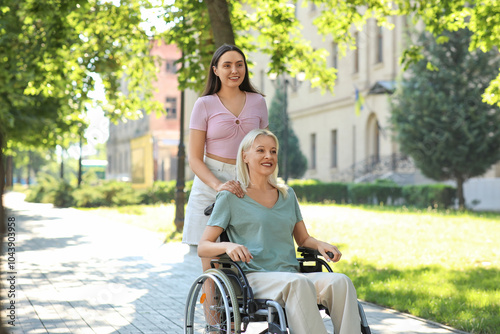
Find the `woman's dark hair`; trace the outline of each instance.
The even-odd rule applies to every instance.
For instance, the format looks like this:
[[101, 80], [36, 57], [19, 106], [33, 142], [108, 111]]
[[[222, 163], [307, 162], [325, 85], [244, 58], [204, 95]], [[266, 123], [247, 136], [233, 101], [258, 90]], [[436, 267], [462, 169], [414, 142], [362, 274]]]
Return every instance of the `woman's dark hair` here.
[[225, 44], [218, 48], [215, 52], [211, 61], [208, 73], [207, 82], [202, 96], [211, 95], [217, 93], [221, 88], [221, 82], [219, 77], [214, 74], [213, 67], [218, 67], [218, 63], [222, 55], [229, 51], [235, 51], [241, 54], [243, 58], [245, 66], [245, 75], [243, 81], [238, 88], [243, 91], [262, 94], [256, 90], [250, 82], [247, 63], [246, 58], [243, 52], [237, 47], [233, 45]]

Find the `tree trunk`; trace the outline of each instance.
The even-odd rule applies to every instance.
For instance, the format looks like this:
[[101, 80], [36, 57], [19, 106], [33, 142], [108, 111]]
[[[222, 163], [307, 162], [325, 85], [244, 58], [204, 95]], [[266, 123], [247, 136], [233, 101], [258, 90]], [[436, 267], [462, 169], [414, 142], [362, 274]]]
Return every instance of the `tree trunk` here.
[[235, 41], [233, 29], [230, 19], [229, 7], [226, 0], [213, 0], [205, 2], [207, 6], [214, 38], [215, 45], [216, 49], [225, 43], [234, 45]]
[[78, 183], [77, 187], [80, 188], [82, 180], [82, 156], [83, 136], [81, 132], [80, 134], [80, 140], [79, 145], [80, 151], [78, 169]]
[[465, 205], [465, 200], [464, 196], [463, 185], [465, 181], [463, 177], [460, 175], [456, 177], [457, 187], [457, 197], [459, 201], [459, 208], [460, 210], [464, 210], [466, 208]]
[[[4, 147], [4, 133], [0, 128], [0, 236], [3, 236], [6, 231], [5, 228], [5, 220], [3, 202], [3, 196], [5, 185], [5, 179], [6, 175], [5, 174], [3, 153]], [[7, 333], [3, 325], [5, 320], [0, 315], [0, 333]], [[4, 248], [3, 247], [3, 237], [0, 237], [0, 254], [2, 259], [4, 259], [3, 252]], [[0, 299], [3, 303], [3, 292]], [[4, 264], [1, 260], [0, 263]]]
[[6, 156], [5, 159], [5, 172], [4, 170], [5, 176], [5, 181], [4, 188], [7, 189], [12, 189], [13, 185], [13, 172], [14, 168], [13, 163], [13, 157], [11, 156]]
[[[4, 154], [3, 156], [4, 148], [4, 134], [2, 130], [0, 128], [0, 235], [3, 236], [5, 232], [5, 227], [4, 223], [5, 221], [4, 217], [3, 196], [4, 191], [5, 187], [5, 178], [6, 178], [4, 166]], [[3, 239], [4, 238], [0, 237], [0, 253], [3, 249], [3, 247], [1, 247], [1, 243]], [[0, 326], [1, 328], [1, 323], [4, 323], [2, 322], [1, 321]]]
[[185, 206], [185, 195], [184, 191], [185, 185], [185, 159], [184, 136], [185, 95], [184, 90], [181, 91], [180, 112], [180, 136], [178, 150], [176, 191], [175, 196], [175, 200], [176, 206], [174, 223], [176, 227], [176, 231], [180, 232], [183, 230], [185, 214], [184, 210]]
[[27, 177], [26, 182], [28, 187], [31, 183], [31, 179], [32, 161], [32, 154], [33, 156], [31, 149], [28, 153], [28, 160], [27, 173]]

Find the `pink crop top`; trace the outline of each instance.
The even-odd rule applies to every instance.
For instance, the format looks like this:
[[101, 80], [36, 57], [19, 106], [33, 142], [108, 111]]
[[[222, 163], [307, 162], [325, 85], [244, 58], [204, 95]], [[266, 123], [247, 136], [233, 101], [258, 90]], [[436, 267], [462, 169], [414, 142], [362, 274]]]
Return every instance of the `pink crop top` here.
[[217, 94], [210, 95], [201, 97], [195, 102], [190, 120], [190, 129], [206, 131], [206, 144], [205, 148], [206, 152], [221, 157], [231, 159], [236, 159], [238, 148], [241, 141], [248, 132], [257, 128], [264, 128], [268, 127], [268, 112], [265, 100], [261, 94], [246, 92], [246, 102], [238, 118], [228, 110], [221, 102]]

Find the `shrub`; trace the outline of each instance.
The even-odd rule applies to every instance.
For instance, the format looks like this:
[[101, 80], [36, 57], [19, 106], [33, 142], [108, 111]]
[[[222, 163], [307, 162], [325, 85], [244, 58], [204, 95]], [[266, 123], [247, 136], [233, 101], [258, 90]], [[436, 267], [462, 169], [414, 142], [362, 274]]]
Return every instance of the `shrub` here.
[[175, 200], [176, 184], [176, 180], [170, 181], [156, 181], [151, 188], [145, 191], [141, 196], [141, 203], [146, 204], [169, 203]]
[[57, 207], [68, 207], [73, 205], [74, 199], [72, 193], [74, 188], [66, 181], [48, 174], [40, 174], [37, 178], [37, 183], [29, 188], [29, 190], [25, 200], [29, 202], [46, 203], [53, 203]]
[[92, 186], [83, 184], [80, 188], [74, 191], [75, 205], [80, 207], [118, 206], [139, 204], [140, 200], [140, 192], [132, 188], [130, 183], [114, 181], [106, 181], [98, 186]]
[[374, 183], [362, 183], [350, 184], [348, 187], [349, 199], [351, 203], [358, 204], [379, 204], [383, 203], [388, 204], [393, 204], [402, 196], [401, 187], [392, 181], [378, 180]]
[[69, 183], [64, 180], [60, 180], [52, 194], [53, 198], [51, 201], [55, 207], [70, 207], [74, 205], [73, 188]]
[[446, 208], [453, 206], [456, 198], [456, 189], [452, 186], [440, 184], [433, 184], [431, 185], [414, 185], [404, 186], [402, 189], [402, 195], [406, 203], [410, 205], [414, 205], [420, 207], [433, 207], [440, 206]]
[[125, 205], [129, 205], [138, 204], [140, 201], [140, 199], [137, 191], [133, 189], [130, 183], [114, 181], [106, 181], [99, 187], [99, 191], [103, 192], [105, 206]]
[[80, 207], [94, 207], [105, 206], [104, 194], [100, 191], [98, 186], [95, 187], [87, 185], [82, 184], [82, 186], [74, 191], [73, 194], [75, 201], [75, 206]]
[[40, 174], [37, 178], [37, 183], [29, 187], [26, 198], [25, 200], [28, 202], [43, 203], [44, 196], [49, 192], [53, 190], [53, 186], [57, 183], [56, 179], [52, 176], [48, 174]]
[[348, 199], [347, 185], [342, 183], [326, 183], [316, 180], [294, 180], [288, 183], [294, 190], [298, 199], [304, 202], [325, 202], [346, 203]]

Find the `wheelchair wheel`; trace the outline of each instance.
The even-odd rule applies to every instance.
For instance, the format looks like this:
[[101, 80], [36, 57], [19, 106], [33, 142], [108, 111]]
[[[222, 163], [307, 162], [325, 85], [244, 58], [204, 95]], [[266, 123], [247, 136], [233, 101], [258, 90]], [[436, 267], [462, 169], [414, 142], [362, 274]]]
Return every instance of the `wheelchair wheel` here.
[[204, 333], [208, 334], [221, 333], [228, 334], [237, 333], [241, 333], [241, 322], [236, 295], [230, 281], [224, 273], [216, 269], [210, 269], [198, 277], [193, 284], [189, 292], [185, 310], [184, 331], [185, 334], [199, 334]]

